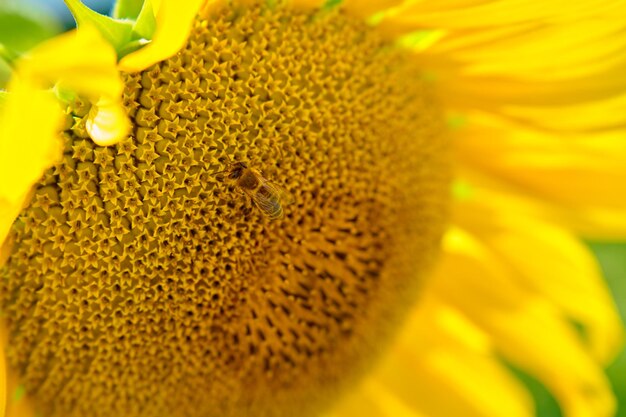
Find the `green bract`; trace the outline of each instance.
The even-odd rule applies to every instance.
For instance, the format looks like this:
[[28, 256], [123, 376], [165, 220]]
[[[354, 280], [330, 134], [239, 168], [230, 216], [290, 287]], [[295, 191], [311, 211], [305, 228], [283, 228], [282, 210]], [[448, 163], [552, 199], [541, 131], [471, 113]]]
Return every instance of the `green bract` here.
[[119, 59], [147, 44], [151, 40], [156, 28], [155, 12], [152, 0], [147, 0], [143, 3], [136, 1], [121, 1], [116, 4], [114, 12], [115, 17], [105, 16], [90, 9], [78, 0], [65, 0], [66, 4], [72, 13], [79, 27], [86, 24], [95, 26], [103, 36], [115, 49]]

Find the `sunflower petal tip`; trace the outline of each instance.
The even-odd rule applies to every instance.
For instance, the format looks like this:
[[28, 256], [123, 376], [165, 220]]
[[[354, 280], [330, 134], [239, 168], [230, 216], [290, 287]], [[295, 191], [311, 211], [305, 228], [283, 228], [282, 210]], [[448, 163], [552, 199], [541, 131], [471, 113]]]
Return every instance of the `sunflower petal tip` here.
[[[157, 28], [150, 43], [122, 58], [118, 65], [119, 69], [126, 72], [137, 72], [145, 69], [156, 63], [171, 57], [184, 47], [198, 11], [205, 11], [209, 5], [203, 5], [203, 0], [191, 0], [185, 1], [180, 4], [175, 4], [173, 0], [161, 2], [156, 13]], [[206, 2], [212, 4], [217, 2]]]
[[93, 141], [100, 146], [109, 146], [117, 143], [129, 135], [130, 127], [130, 123], [123, 109], [118, 103], [113, 104], [100, 104], [93, 107], [86, 122], [86, 129]]

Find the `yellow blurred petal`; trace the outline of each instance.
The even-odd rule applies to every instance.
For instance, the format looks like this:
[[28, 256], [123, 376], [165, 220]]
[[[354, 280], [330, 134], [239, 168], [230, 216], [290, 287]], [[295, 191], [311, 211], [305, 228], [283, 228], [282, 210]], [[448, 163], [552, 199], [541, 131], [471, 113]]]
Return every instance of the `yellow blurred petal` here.
[[553, 302], [571, 318], [582, 324], [588, 337], [592, 353], [601, 363], [608, 363], [621, 348], [624, 330], [618, 313], [602, 277], [599, 266], [589, 250], [574, 236], [560, 228], [521, 213], [514, 204], [505, 205], [492, 203], [492, 198], [477, 198], [458, 201], [455, 211], [455, 221], [466, 229], [472, 231], [476, 237], [505, 262], [516, 272], [515, 277], [525, 286], [536, 292], [538, 297], [545, 297]]
[[[458, 43], [468, 43], [464, 38], [467, 34], [465, 31], [459, 34], [449, 33], [429, 51], [429, 54], [443, 54], [452, 55], [459, 71], [467, 75], [495, 75], [506, 74], [510, 77], [540, 81], [553, 79], [560, 80], [580, 77], [590, 73], [597, 73], [625, 60], [620, 53], [626, 45], [626, 36], [619, 36], [626, 28], [626, 22], [619, 20], [598, 21], [589, 19], [566, 25], [548, 26], [529, 25], [518, 28], [517, 33], [511, 33], [481, 44], [474, 44], [468, 47], [459, 47]], [[456, 40], [457, 46], [452, 46]], [[479, 33], [489, 31], [475, 31]]]
[[376, 417], [417, 416], [440, 417], [458, 416], [469, 417], [530, 417], [534, 415], [532, 401], [525, 389], [498, 360], [492, 349], [488, 336], [459, 313], [430, 294], [426, 288], [426, 295], [412, 314], [400, 335], [381, 364], [368, 376], [361, 386], [346, 398], [334, 409], [330, 417], [346, 417], [359, 416]]
[[471, 108], [492, 111], [497, 111], [504, 106], [534, 106], [539, 108], [550, 106], [570, 106], [574, 104], [608, 99], [615, 96], [616, 92], [623, 91], [626, 86], [626, 78], [622, 77], [626, 70], [626, 59], [622, 60], [611, 68], [599, 73], [591, 73], [583, 77], [572, 79], [552, 79], [539, 82], [535, 80], [519, 78], [512, 74], [503, 73], [497, 76], [489, 75], [472, 75], [464, 73], [461, 66], [449, 61], [433, 63], [429, 61], [430, 57], [421, 57], [420, 59], [429, 74], [434, 74], [439, 98], [451, 108]]
[[4, 350], [3, 348], [0, 352], [0, 416], [4, 417], [6, 412], [7, 392], [7, 375], [6, 364]]
[[[28, 396], [26, 396], [21, 398], [17, 401], [13, 401], [9, 398], [7, 406], [6, 417], [39, 417], [39, 414], [35, 414], [35, 409], [33, 403]], [[7, 391], [10, 393], [15, 391]]]
[[[456, 141], [458, 157], [463, 165], [514, 187], [516, 192], [526, 194], [544, 203], [555, 205], [571, 212], [592, 213], [604, 212], [617, 219], [623, 218], [626, 211], [626, 142], [621, 132], [603, 134], [571, 136], [567, 137], [544, 134], [493, 116], [473, 114], [463, 132], [463, 137]], [[616, 227], [620, 226], [619, 220]]]
[[24, 79], [42, 88], [48, 88], [56, 84], [60, 87], [86, 97], [94, 101], [104, 97], [120, 97], [123, 89], [123, 85], [116, 67], [116, 54], [112, 46], [107, 43], [96, 29], [87, 25], [83, 25], [80, 30], [75, 30], [48, 40], [32, 50], [18, 62], [16, 71]]
[[[623, 241], [626, 236], [626, 216], [624, 216], [623, 211], [598, 207], [578, 207], [574, 208], [568, 205], [556, 204], [552, 201], [532, 195], [525, 190], [493, 175], [467, 165], [459, 168], [457, 181], [461, 182], [464, 189], [463, 193], [469, 196], [461, 196], [462, 200], [470, 198], [474, 200], [489, 200], [489, 204], [499, 210], [510, 211], [518, 216], [533, 217], [573, 231], [578, 235], [597, 240], [612, 240]], [[461, 210], [456, 210], [457, 215], [475, 217], [469, 212], [461, 215]]]
[[[12, 368], [4, 368], [6, 372], [4, 381], [6, 390], [6, 416], [4, 414], [0, 414], [1, 417], [36, 417], [35, 412], [31, 398], [27, 395], [16, 395], [16, 391], [23, 389], [23, 387], [20, 388], [20, 384], [17, 373]], [[2, 353], [2, 360], [4, 360], [4, 354], [7, 341], [7, 332], [5, 323], [0, 323], [0, 350]]]
[[33, 89], [14, 78], [9, 85], [10, 93], [3, 103], [0, 113], [0, 246], [7, 236], [11, 225], [21, 210], [31, 188], [39, 179], [45, 170], [52, 166], [61, 156], [62, 146], [59, 136], [64, 120], [64, 114], [51, 93]]
[[289, 3], [291, 7], [292, 7], [296, 10], [303, 10], [305, 11], [317, 9], [323, 6], [326, 0], [291, 0]]
[[97, 145], [104, 146], [108, 146], [116, 143], [128, 136], [130, 129], [130, 122], [124, 108], [121, 103], [102, 100], [91, 108], [86, 123], [86, 128], [90, 136]]
[[433, 280], [432, 291], [456, 308], [492, 337], [493, 344], [505, 357], [542, 381], [553, 393], [559, 401], [567, 417], [609, 417], [615, 408], [615, 402], [606, 379], [600, 367], [590, 356], [575, 329], [556, 307], [547, 302], [545, 298], [536, 296], [513, 278], [514, 271], [510, 269], [469, 234], [456, 229], [447, 235], [444, 244], [445, 255]]
[[341, 8], [351, 15], [361, 18], [365, 18], [384, 10], [401, 4], [404, 0], [366, 0], [368, 1], [360, 0], [344, 0], [341, 4]]
[[608, 0], [583, 0], [575, 2], [564, 0], [553, 0], [549, 2], [539, 2], [532, 0], [506, 0], [502, 1], [476, 0], [440, 0], [436, 1], [422, 0], [407, 0], [399, 7], [393, 9], [380, 24], [380, 29], [395, 35], [425, 28], [450, 28], [454, 29], [499, 26], [507, 26], [529, 22], [556, 21], [560, 22], [575, 19], [581, 16], [603, 14], [610, 18], [620, 16], [619, 12], [624, 10], [624, 3]]
[[322, 415], [322, 417], [351, 417], [355, 416], [364, 417], [386, 417], [387, 414], [378, 401], [375, 401], [369, 394], [369, 388], [368, 390], [363, 382], [359, 387], [347, 393], [342, 397], [340, 402], [332, 406], [330, 411]]
[[526, 106], [507, 106], [497, 110], [496, 112], [522, 125], [557, 133], [585, 132], [584, 131], [598, 132], [609, 129], [615, 129], [619, 132], [626, 130], [626, 92], [603, 99], [574, 104], [544, 107]]
[[424, 300], [413, 316], [382, 366], [372, 377], [411, 408], [431, 417], [465, 416], [490, 417], [531, 417], [534, 413], [531, 399], [523, 387], [498, 360], [491, 348], [485, 335], [458, 313], [435, 298], [431, 297]]
[[[34, 89], [45, 89], [55, 86], [62, 91], [70, 91], [97, 104], [88, 122], [88, 130], [98, 144], [111, 143], [128, 133], [129, 123], [120, 105], [106, 104], [99, 103], [120, 103], [123, 84], [116, 66], [116, 52], [102, 37], [96, 29], [88, 25], [82, 25], [79, 30], [70, 32], [54, 38], [38, 46], [17, 62], [16, 71], [22, 83]], [[31, 108], [26, 114], [30, 114], [29, 123], [33, 119], [37, 119], [39, 124], [40, 115]]]
[[154, 64], [170, 57], [177, 53], [186, 43], [196, 15], [205, 0], [161, 0], [156, 14], [157, 26], [154, 36], [150, 43], [138, 50], [124, 57], [119, 64], [119, 68], [124, 71], [131, 72], [140, 71]]
[[365, 393], [380, 410], [384, 410], [378, 417], [423, 417], [423, 414], [419, 413], [416, 409], [412, 408], [395, 395], [389, 388], [378, 381], [370, 379], [365, 385], [364, 388]]
[[373, 378], [368, 378], [358, 389], [354, 390], [337, 406], [333, 407], [332, 413], [324, 415], [326, 417], [352, 417], [356, 416], [361, 417], [426, 417], [406, 404], [385, 386]]
[[3, 266], [9, 257], [11, 252], [12, 246], [7, 238], [14, 220], [18, 217], [27, 198], [25, 197], [20, 200], [18, 204], [11, 203], [5, 199], [0, 198], [0, 267]]
[[[622, 53], [626, 45], [626, 20], [618, 18], [626, 13], [626, 3], [610, 1], [585, 1], [567, 5], [560, 1], [552, 1], [546, 4], [523, 0], [508, 1], [484, 1], [472, 7], [455, 7], [445, 11], [439, 1], [434, 3], [440, 17], [447, 16], [451, 19], [433, 25], [434, 20], [428, 18], [428, 13], [414, 13], [408, 8], [416, 2], [408, 2], [406, 7], [398, 9], [399, 19], [417, 19], [423, 23], [413, 27], [412, 32], [432, 28], [445, 32], [445, 36], [416, 55], [425, 71], [434, 76], [441, 98], [448, 106], [502, 111], [503, 106], [530, 106], [536, 110], [552, 106], [583, 104], [592, 100], [607, 100], [626, 89], [626, 56]], [[423, 11], [427, 2], [418, 2], [413, 6]], [[390, 29], [399, 30], [397, 22], [389, 20]], [[483, 19], [490, 20], [488, 25], [477, 24]], [[500, 11], [507, 14], [506, 18], [499, 18]], [[460, 16], [455, 19], [451, 18], [455, 13]], [[504, 24], [511, 18], [513, 24]]]

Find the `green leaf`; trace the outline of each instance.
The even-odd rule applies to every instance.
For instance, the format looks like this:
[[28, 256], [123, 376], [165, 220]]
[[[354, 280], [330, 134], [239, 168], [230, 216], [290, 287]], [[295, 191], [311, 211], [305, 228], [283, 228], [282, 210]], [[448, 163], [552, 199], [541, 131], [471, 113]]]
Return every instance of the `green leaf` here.
[[136, 20], [140, 13], [144, 2], [143, 0], [117, 0], [114, 6], [112, 14], [114, 18], [121, 19], [127, 19]]
[[4, 61], [6, 64], [11, 65], [18, 57], [19, 59], [19, 53], [15, 52], [15, 51], [8, 48], [2, 43], [0, 43], [0, 60]]
[[152, 0], [146, 0], [144, 3], [140, 13], [133, 27], [133, 31], [135, 35], [139, 38], [148, 39], [152, 39], [154, 33], [156, 28], [156, 21]]
[[127, 20], [115, 19], [98, 13], [88, 8], [78, 0], [64, 0], [73, 15], [79, 28], [84, 24], [90, 24], [96, 27], [107, 41], [114, 47], [117, 52], [123, 49], [131, 40], [133, 22]]
[[0, 9], [0, 44], [4, 45], [5, 49], [12, 51], [18, 55], [22, 52], [26, 52], [37, 44], [52, 37], [61, 32], [62, 28], [60, 24], [45, 14], [34, 14], [26, 10], [22, 11], [17, 9], [7, 10]]
[[13, 69], [13, 61], [16, 56], [13, 52], [6, 49], [4, 45], [0, 44], [0, 88], [5, 88], [8, 82], [11, 77]]

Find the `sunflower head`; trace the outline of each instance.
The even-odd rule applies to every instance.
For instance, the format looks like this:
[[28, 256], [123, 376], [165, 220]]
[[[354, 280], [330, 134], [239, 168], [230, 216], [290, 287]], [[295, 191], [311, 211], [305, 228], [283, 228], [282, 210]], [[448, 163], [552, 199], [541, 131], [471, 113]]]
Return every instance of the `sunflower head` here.
[[[117, 0], [112, 18], [93, 12], [77, 0], [65, 0], [77, 20], [77, 30], [48, 40], [24, 54], [6, 54], [14, 72], [0, 97], [0, 303], [10, 378], [9, 417], [32, 416], [22, 407], [31, 406], [45, 417], [97, 417], [316, 416], [346, 388], [361, 387], [334, 415], [528, 417], [535, 414], [530, 396], [510, 366], [535, 376], [556, 397], [565, 417], [610, 417], [616, 406], [603, 367], [614, 355], [623, 340], [623, 326], [603, 282], [599, 265], [571, 230], [591, 237], [625, 237], [626, 148], [620, 128], [626, 125], [623, 44], [625, 3], [597, 0], [431, 1], [284, 1]], [[409, 323], [371, 377], [361, 378], [389, 342], [406, 314]]]
[[[449, 158], [440, 109], [414, 60], [359, 20], [328, 9], [320, 12], [259, 4], [227, 7], [198, 15], [186, 44], [178, 53], [139, 72], [123, 74], [123, 105], [132, 125], [129, 137], [110, 147], [98, 146], [89, 138], [95, 103], [78, 99], [69, 104], [62, 160], [46, 172], [10, 232], [14, 247], [0, 274], [0, 303], [7, 314], [11, 343], [6, 350], [10, 362], [46, 417], [63, 416], [241, 415], [272, 416], [314, 415], [372, 362], [415, 295], [436, 253], [448, 212]], [[253, 202], [257, 189], [219, 180], [237, 162], [246, 164], [262, 183], [285, 189], [291, 197], [282, 219], [272, 220]]]

